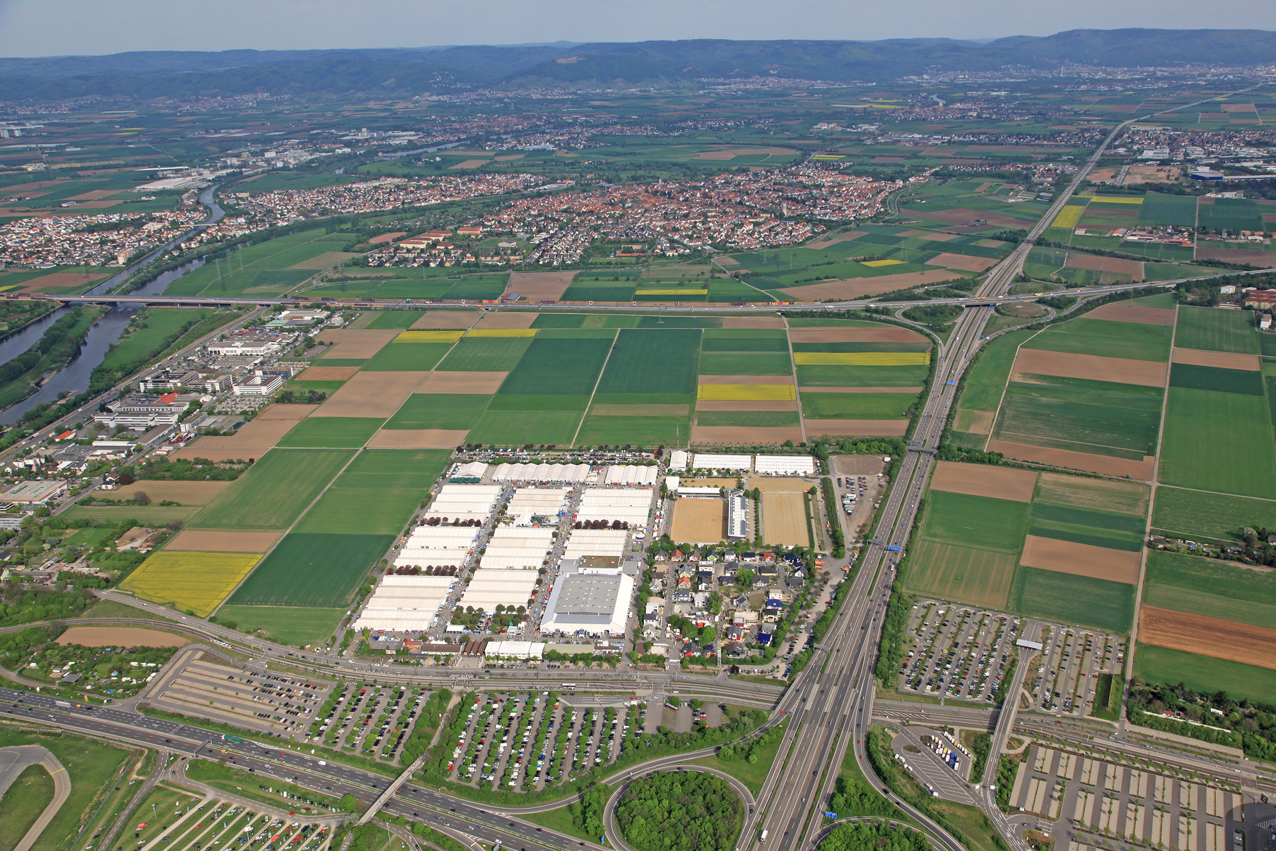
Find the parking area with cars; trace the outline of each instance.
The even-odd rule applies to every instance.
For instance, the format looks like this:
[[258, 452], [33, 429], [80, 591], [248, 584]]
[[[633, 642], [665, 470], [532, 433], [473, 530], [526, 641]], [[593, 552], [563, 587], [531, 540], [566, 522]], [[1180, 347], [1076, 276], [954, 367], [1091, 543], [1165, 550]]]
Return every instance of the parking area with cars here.
[[1082, 717], [1091, 713], [1100, 674], [1120, 674], [1124, 669], [1127, 639], [1074, 627], [1046, 626], [1042, 636], [1043, 650], [1036, 669], [1026, 681], [1034, 697], [1034, 708], [1039, 711]]
[[900, 690], [908, 692], [975, 702], [993, 702], [1009, 662], [1016, 654], [1015, 643], [1021, 624], [1019, 617], [936, 601], [918, 600], [910, 613], [909, 634], [912, 642], [905, 655], [901, 668]]
[[357, 682], [345, 682], [338, 685], [316, 716], [310, 728], [310, 740], [321, 742], [328, 747], [352, 751], [363, 756], [398, 764], [403, 743], [411, 733], [430, 694], [428, 690], [408, 685], [379, 685]]

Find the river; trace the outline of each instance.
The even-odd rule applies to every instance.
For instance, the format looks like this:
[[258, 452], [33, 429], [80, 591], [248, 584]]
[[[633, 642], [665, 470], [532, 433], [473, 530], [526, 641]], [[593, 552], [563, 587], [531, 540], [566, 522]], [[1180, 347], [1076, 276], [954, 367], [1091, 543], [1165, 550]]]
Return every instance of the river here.
[[[91, 328], [76, 358], [49, 378], [36, 393], [0, 412], [0, 425], [11, 425], [27, 412], [39, 404], [56, 401], [61, 394], [77, 395], [87, 389], [92, 371], [101, 364], [110, 348], [123, 334], [140, 306], [126, 304], [114, 306]], [[38, 341], [46, 329], [69, 309], [64, 307], [54, 311], [0, 343], [0, 365], [22, 354]], [[139, 268], [155, 259], [187, 237], [187, 233], [162, 246], [127, 268], [89, 290], [89, 294], [102, 294], [119, 285]], [[138, 296], [161, 295], [172, 283], [187, 273], [203, 265], [203, 260], [195, 260], [162, 274], [152, 281], [134, 291]], [[210, 186], [200, 195], [200, 201], [210, 212], [209, 218], [195, 229], [201, 229], [220, 220], [225, 214], [213, 197], [216, 186]]]

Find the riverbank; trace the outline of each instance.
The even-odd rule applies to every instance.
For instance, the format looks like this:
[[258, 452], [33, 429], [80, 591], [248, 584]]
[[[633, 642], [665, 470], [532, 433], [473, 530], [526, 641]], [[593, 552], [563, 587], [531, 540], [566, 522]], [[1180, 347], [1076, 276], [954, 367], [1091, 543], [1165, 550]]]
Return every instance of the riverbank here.
[[90, 329], [108, 311], [103, 306], [73, 307], [49, 327], [35, 345], [25, 353], [0, 368], [0, 408], [8, 408], [35, 394], [45, 379], [68, 365], [78, 356]]
[[39, 301], [18, 300], [0, 302], [0, 343], [35, 323], [60, 307], [59, 302], [47, 301]]

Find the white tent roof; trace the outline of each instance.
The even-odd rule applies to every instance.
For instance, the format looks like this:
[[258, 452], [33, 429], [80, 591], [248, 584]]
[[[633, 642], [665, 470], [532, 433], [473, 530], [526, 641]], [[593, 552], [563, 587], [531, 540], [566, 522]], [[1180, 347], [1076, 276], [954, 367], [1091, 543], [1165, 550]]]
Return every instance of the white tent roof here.
[[689, 453], [683, 450], [674, 450], [670, 453], [669, 460], [669, 469], [672, 471], [686, 470], [689, 459]]
[[501, 482], [520, 481], [553, 482], [583, 482], [589, 476], [589, 465], [585, 464], [566, 465], [562, 464], [514, 464], [504, 463], [497, 466], [492, 475], [492, 480]]
[[752, 465], [752, 455], [736, 455], [705, 453], [694, 453], [693, 467], [701, 469], [730, 470], [750, 470]]
[[473, 544], [481, 532], [481, 527], [447, 526], [417, 526], [411, 530], [405, 546], [418, 549], [467, 547]]
[[627, 465], [611, 465], [607, 470], [605, 481], [606, 485], [654, 485], [657, 478], [658, 470], [656, 466]]
[[562, 507], [570, 490], [563, 488], [545, 488], [523, 487], [515, 490], [508, 504], [507, 510], [511, 514], [530, 512], [538, 514], [556, 514]]
[[408, 588], [436, 588], [441, 587], [445, 588], [453, 584], [455, 577], [423, 575], [387, 575], [381, 579], [381, 588], [399, 587]]
[[475, 461], [457, 466], [452, 475], [453, 478], [481, 478], [486, 472], [488, 465], [482, 462]]
[[393, 563], [397, 566], [462, 566], [470, 555], [470, 549], [432, 549], [426, 550], [405, 547], [396, 557]]
[[621, 557], [624, 552], [628, 534], [627, 530], [597, 530], [581, 529], [572, 531], [564, 552], [564, 558], [571, 559], [592, 556]]
[[755, 460], [755, 470], [760, 473], [796, 475], [813, 475], [815, 471], [814, 457], [806, 456], [756, 455]]

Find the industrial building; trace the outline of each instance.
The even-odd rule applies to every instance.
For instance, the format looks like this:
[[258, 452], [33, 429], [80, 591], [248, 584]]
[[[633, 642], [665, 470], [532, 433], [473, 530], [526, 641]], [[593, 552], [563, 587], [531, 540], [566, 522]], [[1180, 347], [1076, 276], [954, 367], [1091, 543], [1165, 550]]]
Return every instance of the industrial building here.
[[541, 633], [584, 634], [594, 636], [616, 636], [624, 634], [635, 578], [623, 573], [605, 575], [565, 572], [554, 584], [541, 624]]
[[373, 630], [402, 632], [427, 630], [432, 626], [442, 605], [451, 592], [454, 578], [445, 576], [406, 576], [390, 575], [384, 577], [353, 625], [356, 630], [365, 628]]
[[67, 483], [63, 481], [51, 480], [22, 481], [0, 495], [0, 501], [28, 505], [42, 505], [65, 492], [67, 488]]
[[630, 527], [645, 527], [651, 512], [654, 490], [650, 488], [620, 489], [589, 488], [584, 491], [575, 519], [579, 521], [595, 520], [620, 521], [628, 523]]
[[727, 537], [731, 540], [748, 539], [748, 513], [747, 502], [743, 493], [732, 493], [727, 500]]

